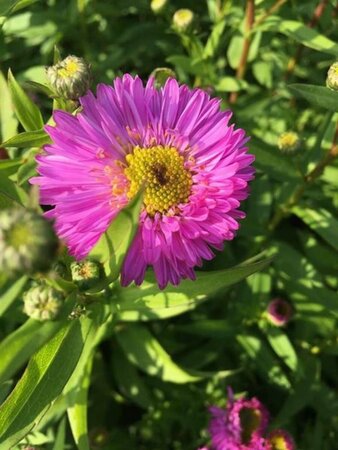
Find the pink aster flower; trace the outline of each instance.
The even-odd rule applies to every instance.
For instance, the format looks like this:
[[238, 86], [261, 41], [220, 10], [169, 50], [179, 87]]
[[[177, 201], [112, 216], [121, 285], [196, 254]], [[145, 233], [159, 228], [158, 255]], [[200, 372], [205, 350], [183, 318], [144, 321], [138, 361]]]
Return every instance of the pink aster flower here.
[[209, 431], [211, 436], [212, 448], [215, 450], [267, 450], [266, 442], [263, 436], [268, 424], [269, 418], [269, 414], [266, 408], [257, 398], [234, 400], [232, 392], [229, 388], [229, 399], [226, 409], [222, 409], [217, 407], [211, 407], [210, 410], [212, 417], [209, 427]]
[[138, 285], [142, 283], [147, 267], [153, 267], [159, 286], [164, 289], [168, 282], [177, 285], [182, 278], [195, 279], [194, 267], [201, 266], [203, 259], [210, 260], [214, 255], [212, 249], [222, 250], [224, 241], [233, 239], [239, 226], [238, 220], [246, 216], [239, 209], [241, 201], [248, 197], [248, 181], [253, 178], [253, 156], [247, 153], [245, 132], [229, 124], [231, 111], [220, 111], [220, 100], [211, 98], [201, 89], [190, 89], [184, 85], [180, 86], [175, 79], [168, 79], [164, 87], [157, 91], [151, 78], [144, 87], [140, 79], [126, 75], [116, 79], [113, 86], [98, 84], [96, 97], [90, 92], [80, 99], [82, 111], [75, 116], [59, 110], [54, 113], [55, 126], [45, 126], [53, 144], [44, 146], [44, 154], [37, 157], [39, 177], [32, 178], [31, 182], [40, 185], [41, 203], [55, 207], [45, 215], [55, 220], [56, 231], [78, 261], [86, 256], [120, 211], [144, 184], [145, 188], [143, 208], [140, 215], [138, 231], [125, 259], [121, 276], [122, 284], [127, 285], [133, 281]]
[[281, 298], [276, 298], [271, 300], [268, 306], [266, 311], [268, 320], [274, 325], [280, 327], [285, 326], [289, 321], [292, 315], [292, 307], [289, 302]]
[[271, 432], [267, 437], [267, 450], [295, 450], [295, 444], [293, 439], [290, 434], [286, 431], [282, 429], [276, 429]]

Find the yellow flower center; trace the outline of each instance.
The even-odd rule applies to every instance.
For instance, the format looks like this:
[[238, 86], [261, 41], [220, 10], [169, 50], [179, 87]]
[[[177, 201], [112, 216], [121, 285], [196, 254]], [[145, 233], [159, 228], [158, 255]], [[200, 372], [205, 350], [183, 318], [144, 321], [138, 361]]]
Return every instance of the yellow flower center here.
[[269, 443], [271, 444], [272, 448], [272, 450], [288, 450], [288, 447], [283, 436], [273, 436], [273, 437], [269, 439]]
[[176, 148], [167, 146], [156, 146], [149, 148], [141, 148], [136, 146], [132, 154], [127, 155], [126, 160], [128, 165], [125, 169], [124, 172], [130, 183], [128, 197], [132, 199], [143, 185], [145, 186], [144, 203], [147, 213], [153, 216], [156, 212], [165, 213], [172, 207], [178, 204], [187, 202], [191, 190], [192, 178], [191, 174], [184, 166], [184, 159], [178, 152]]
[[73, 76], [79, 69], [79, 67], [77, 62], [73, 60], [68, 60], [65, 65], [59, 69], [58, 70], [58, 74], [60, 77], [67, 78]]

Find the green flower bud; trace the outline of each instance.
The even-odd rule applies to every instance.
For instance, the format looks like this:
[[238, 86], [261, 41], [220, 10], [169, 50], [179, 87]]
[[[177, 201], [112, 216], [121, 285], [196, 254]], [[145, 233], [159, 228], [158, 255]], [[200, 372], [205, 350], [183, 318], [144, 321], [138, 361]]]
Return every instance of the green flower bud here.
[[150, 7], [155, 14], [158, 14], [162, 12], [165, 8], [167, 4], [167, 0], [152, 0], [150, 6]]
[[46, 71], [47, 77], [52, 88], [59, 97], [69, 100], [76, 100], [80, 97], [86, 94], [90, 87], [91, 81], [91, 73], [90, 66], [81, 58], [71, 55], [53, 66], [47, 67]]
[[330, 66], [330, 67], [327, 74], [326, 85], [329, 89], [337, 91], [338, 89], [338, 61], [334, 63]]
[[79, 289], [84, 291], [90, 289], [96, 285], [101, 278], [102, 272], [102, 266], [98, 262], [90, 260], [85, 260], [80, 262], [73, 262], [70, 267], [71, 271], [72, 280], [79, 288]]
[[24, 311], [28, 316], [32, 318], [40, 321], [51, 320], [55, 319], [58, 315], [64, 302], [64, 297], [62, 293], [53, 288], [49, 286], [43, 285], [33, 287], [26, 291], [23, 297], [24, 303]]
[[194, 13], [189, 9], [179, 9], [174, 13], [173, 18], [173, 26], [177, 31], [181, 32], [185, 32], [188, 30], [192, 23], [194, 18]]
[[160, 68], [156, 68], [151, 74], [152, 78], [153, 76], [155, 80], [155, 87], [158, 88], [163, 87], [166, 82], [168, 78], [176, 78], [176, 74], [175, 73], [172, 69], [166, 67], [162, 67]]
[[283, 133], [279, 136], [277, 144], [279, 149], [283, 153], [289, 154], [294, 153], [299, 149], [301, 141], [299, 135], [295, 132], [289, 131]]
[[51, 223], [36, 213], [22, 209], [7, 209], [0, 212], [0, 270], [11, 274], [16, 273], [31, 273], [48, 270], [52, 263], [56, 253], [58, 245], [58, 241], [53, 230]]

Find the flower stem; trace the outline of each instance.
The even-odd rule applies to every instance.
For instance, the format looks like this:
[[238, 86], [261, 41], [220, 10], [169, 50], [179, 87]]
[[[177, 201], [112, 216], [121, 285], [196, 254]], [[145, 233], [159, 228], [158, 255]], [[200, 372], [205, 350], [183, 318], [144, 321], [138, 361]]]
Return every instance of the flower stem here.
[[303, 195], [307, 187], [315, 181], [323, 172], [326, 166], [330, 164], [338, 155], [337, 138], [338, 140], [338, 127], [337, 125], [335, 134], [332, 145], [330, 150], [318, 164], [305, 176], [302, 184], [296, 187], [296, 188], [287, 201], [278, 208], [273, 217], [268, 227], [270, 233], [278, 226], [282, 219], [288, 215], [293, 206], [295, 206]]
[[[239, 65], [236, 72], [236, 77], [239, 81], [243, 79], [246, 71], [247, 63], [251, 42], [251, 31], [253, 27], [255, 16], [255, 7], [254, 0], [247, 0], [246, 7], [246, 17], [245, 36]], [[238, 95], [238, 92], [232, 92], [229, 99], [230, 104], [236, 103]]]
[[274, 4], [262, 15], [258, 18], [257, 19], [254, 24], [254, 28], [258, 27], [260, 25], [271, 15], [285, 3], [289, 0], [277, 0], [275, 4]]

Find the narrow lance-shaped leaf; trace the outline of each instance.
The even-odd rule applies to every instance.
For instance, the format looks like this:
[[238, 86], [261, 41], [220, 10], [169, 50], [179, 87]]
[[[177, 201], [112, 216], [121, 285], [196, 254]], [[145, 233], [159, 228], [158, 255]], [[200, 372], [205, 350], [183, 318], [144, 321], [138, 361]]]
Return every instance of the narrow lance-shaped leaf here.
[[20, 147], [18, 148], [25, 147], [29, 148], [36, 147], [40, 147], [45, 144], [50, 143], [50, 138], [45, 131], [42, 129], [40, 130], [23, 132], [9, 139], [1, 144], [4, 147]]
[[79, 385], [72, 396], [72, 405], [67, 410], [68, 417], [73, 436], [78, 449], [79, 450], [90, 450], [88, 435], [87, 413], [88, 405], [88, 391], [90, 384], [90, 380], [94, 354], [92, 353], [87, 361], [86, 367]]
[[139, 192], [135, 197], [125, 208], [120, 211], [107, 230], [101, 237], [99, 241], [90, 253], [90, 256], [97, 259], [104, 264], [107, 274], [110, 275], [109, 279], [113, 280], [118, 277], [125, 255], [134, 237], [138, 227], [140, 210], [142, 205], [143, 197], [142, 192]]
[[2, 141], [6, 140], [15, 134], [17, 130], [18, 122], [15, 116], [14, 108], [11, 101], [11, 96], [7, 82], [1, 71], [0, 74], [0, 140]]
[[173, 362], [170, 356], [164, 349], [154, 336], [144, 327], [138, 324], [130, 324], [127, 326], [122, 326], [117, 333], [117, 338], [120, 344], [123, 349], [128, 360], [150, 375], [156, 376], [160, 378], [164, 381], [168, 381], [181, 384], [200, 380], [200, 377], [194, 376], [185, 371]]
[[23, 127], [27, 131], [33, 131], [42, 129], [43, 125], [43, 119], [41, 113], [39, 109], [27, 95], [20, 86], [15, 79], [10, 69], [8, 75], [8, 82], [15, 110], [16, 115]]
[[338, 112], [338, 92], [331, 90], [324, 86], [319, 86], [308, 84], [296, 84], [298, 83], [287, 86], [296, 96], [304, 98], [314, 105], [328, 110], [334, 112]]
[[81, 355], [84, 344], [91, 326], [91, 321], [85, 318], [83, 320], [68, 322], [63, 327], [41, 350], [32, 357], [22, 377], [10, 395], [0, 408], [0, 450], [6, 450], [18, 442], [33, 428], [36, 421], [46, 410], [50, 404], [61, 392], [71, 375]]
[[119, 320], [133, 321], [143, 320], [162, 319], [181, 314], [192, 309], [220, 290], [232, 285], [254, 273], [265, 268], [271, 261], [269, 258], [261, 261], [245, 264], [228, 269], [209, 272], [198, 272], [196, 281], [185, 280], [178, 286], [169, 286], [163, 290], [159, 290], [157, 284], [152, 276], [149, 275], [144, 283], [139, 287], [131, 287], [127, 289], [117, 289], [115, 306], [117, 311]]
[[[24, 275], [13, 282], [11, 282], [9, 286], [6, 284], [5, 289], [0, 295], [0, 316], [2, 316], [5, 312], [18, 297], [21, 293], [28, 280], [28, 277]], [[0, 356], [0, 362], [2, 359]]]

